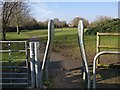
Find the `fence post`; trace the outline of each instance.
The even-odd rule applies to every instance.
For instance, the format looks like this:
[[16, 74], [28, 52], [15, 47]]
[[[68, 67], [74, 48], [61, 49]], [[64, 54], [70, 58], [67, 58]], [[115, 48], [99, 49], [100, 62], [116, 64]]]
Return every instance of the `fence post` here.
[[40, 88], [40, 67], [39, 54], [39, 42], [35, 42], [34, 44], [35, 48], [34, 52], [35, 50], [35, 68], [36, 80], [36, 87], [39, 88]]
[[[100, 43], [100, 39], [99, 32], [97, 32], [97, 39], [96, 50], [96, 54], [100, 52], [100, 48], [99, 47]], [[99, 58], [98, 56], [96, 63], [98, 64], [95, 66], [99, 66]]]
[[32, 42], [29, 43], [30, 47], [30, 63], [31, 75], [31, 87], [34, 88], [35, 86], [35, 66], [34, 53], [34, 43]]

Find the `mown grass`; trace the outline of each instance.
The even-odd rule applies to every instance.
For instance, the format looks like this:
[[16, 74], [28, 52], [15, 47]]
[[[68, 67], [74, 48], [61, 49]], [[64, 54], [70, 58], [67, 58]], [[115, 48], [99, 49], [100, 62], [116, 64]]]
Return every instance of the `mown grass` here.
[[[55, 36], [54, 40], [53, 49], [54, 51], [59, 52], [62, 50], [62, 51], [67, 50], [68, 54], [71, 53], [73, 56], [73, 53], [75, 57], [78, 57], [80, 53], [79, 54], [79, 50], [78, 37], [77, 28], [64, 28], [62, 29], [55, 29]], [[6, 35], [7, 40], [26, 40], [33, 37], [41, 38], [45, 43], [47, 40], [47, 30], [28, 30], [21, 32], [19, 35], [15, 32], [11, 32], [7, 33], [7, 37]], [[93, 58], [96, 52], [96, 35], [85, 35], [84, 40], [85, 41], [86, 51], [89, 59], [93, 59]], [[117, 37], [103, 37], [102, 39], [101, 37], [101, 42], [99, 42], [103, 45], [116, 46], [117, 48], [119, 43], [118, 42], [119, 38]], [[92, 55], [93, 57], [91, 57]]]
[[[2, 62], [2, 66], [25, 66], [26, 62], [25, 64], [25, 60], [19, 60], [22, 59], [26, 59], [26, 53], [24, 52], [5, 52], [3, 53], [2, 54], [2, 58], [0, 62]], [[2, 50], [10, 50], [8, 49], [13, 50], [25, 50], [25, 43], [10, 43], [10, 45], [6, 44], [8, 43], [3, 43], [2, 46]], [[7, 71], [13, 70], [14, 72], [19, 71], [19, 69], [13, 68], [14, 69], [6, 68], [3, 67], [2, 70], [4, 72], [9, 72]]]

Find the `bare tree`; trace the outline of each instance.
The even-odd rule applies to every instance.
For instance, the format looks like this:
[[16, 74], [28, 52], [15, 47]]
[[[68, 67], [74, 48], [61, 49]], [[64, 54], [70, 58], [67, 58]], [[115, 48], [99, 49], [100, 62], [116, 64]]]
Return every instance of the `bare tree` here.
[[80, 17], [75, 17], [72, 22], [73, 26], [75, 27], [79, 26], [78, 25], [79, 20], [83, 20], [84, 25], [86, 28], [89, 24], [88, 20]]
[[[2, 40], [6, 40], [6, 32], [7, 28], [9, 25], [11, 21], [12, 16], [15, 15], [17, 24], [16, 24], [19, 29], [19, 22], [18, 15], [20, 15], [20, 14], [19, 13], [23, 11], [22, 5], [23, 7], [22, 2], [21, 0], [20, 2], [17, 0], [18, 1], [14, 0], [14, 2], [4, 2], [6, 1], [1, 2], [2, 11], [1, 9], [2, 17]], [[21, 17], [22, 15], [21, 13]], [[18, 32], [19, 34], [19, 31]]]
[[11, 20], [11, 24], [14, 26], [16, 26], [17, 34], [20, 34], [20, 27], [19, 29], [20, 25], [20, 24], [24, 23], [27, 17], [28, 19], [29, 15], [29, 11], [30, 11], [26, 3], [22, 2], [18, 2], [18, 5], [14, 8], [17, 8], [13, 11], [12, 16], [10, 19]]
[[1, 11], [2, 15], [2, 30], [3, 28], [2, 33], [2, 40], [6, 40], [6, 31], [8, 24], [9, 24], [11, 15], [15, 7], [16, 5], [17, 7], [17, 2], [2, 2], [1, 6], [2, 4], [2, 11], [1, 9], [2, 13]]
[[100, 22], [108, 20], [112, 20], [112, 17], [104, 16], [97, 16], [96, 19], [95, 23], [96, 22]]
[[[3, 38], [1, 37], [2, 35], [2, 13], [0, 12], [0, 40]], [[2, 2], [0, 0], [0, 11], [3, 11], [2, 10], [2, 4], [1, 6]]]

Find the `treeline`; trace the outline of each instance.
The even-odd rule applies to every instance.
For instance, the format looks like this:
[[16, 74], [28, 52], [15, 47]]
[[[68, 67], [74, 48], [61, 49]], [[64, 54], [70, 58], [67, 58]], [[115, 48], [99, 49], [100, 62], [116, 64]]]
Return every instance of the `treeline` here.
[[[47, 29], [48, 24], [48, 20], [47, 20], [43, 22], [39, 22], [32, 17], [31, 17], [27, 18], [27, 20], [25, 22], [19, 23], [19, 29], [22, 30], [34, 30], [43, 29]], [[69, 23], [65, 22], [67, 21], [62, 21], [57, 18], [55, 18], [53, 19], [55, 28], [59, 28], [70, 27], [77, 27], [78, 25], [79, 20], [83, 20], [83, 21], [85, 25], [86, 28], [89, 24], [88, 20], [80, 17], [76, 17]], [[16, 32], [16, 25], [12, 23], [10, 23], [12, 24], [7, 27], [7, 32]], [[70, 26], [71, 25], [73, 26]]]
[[88, 26], [88, 31], [87, 29], [86, 34], [93, 35], [94, 35], [98, 32], [105, 33], [119, 33], [120, 31], [120, 19], [116, 18], [117, 19], [110, 19], [102, 20], [98, 20], [92, 23]]
[[[48, 20], [47, 20], [43, 22], [38, 22], [37, 20], [33, 19], [32, 19], [28, 21], [20, 24], [19, 27], [20, 30], [32, 30], [43, 29], [47, 29], [48, 25]], [[68, 23], [67, 25], [66, 21], [61, 21], [57, 18], [56, 18], [54, 19], [53, 19], [55, 27], [55, 28], [59, 28], [68, 27]], [[16, 26], [14, 25], [9, 25], [7, 28], [7, 32], [16, 32]]]

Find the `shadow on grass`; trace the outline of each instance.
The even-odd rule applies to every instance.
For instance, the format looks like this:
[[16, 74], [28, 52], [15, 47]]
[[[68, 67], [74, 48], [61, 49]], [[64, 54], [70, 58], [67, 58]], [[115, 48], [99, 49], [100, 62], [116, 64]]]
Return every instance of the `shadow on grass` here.
[[11, 39], [9, 40], [9, 39], [5, 41], [28, 41], [34, 40], [32, 41], [37, 40], [37, 41], [41, 39], [40, 38], [34, 37], [33, 38], [29, 38], [19, 39]]
[[120, 65], [116, 65], [112, 64], [108, 67], [100, 67], [96, 69], [96, 73], [97, 77], [96, 75], [97, 79], [97, 87], [100, 88], [120, 88], [120, 80], [119, 82], [120, 76]]
[[120, 89], [120, 84], [116, 84], [108, 83], [97, 83], [97, 87], [96, 85], [97, 89], [101, 88], [102, 89], [107, 88], [105, 89], [118, 90]]

